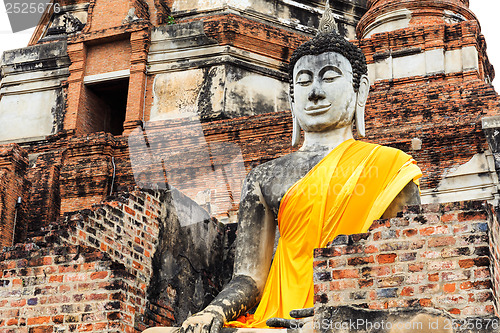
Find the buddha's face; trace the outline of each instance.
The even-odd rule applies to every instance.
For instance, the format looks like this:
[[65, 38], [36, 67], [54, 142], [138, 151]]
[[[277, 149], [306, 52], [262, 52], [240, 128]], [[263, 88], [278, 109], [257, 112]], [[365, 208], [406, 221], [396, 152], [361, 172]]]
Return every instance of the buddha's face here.
[[298, 60], [293, 70], [294, 100], [293, 111], [302, 129], [307, 132], [322, 132], [351, 125], [356, 107], [356, 93], [353, 87], [352, 65], [343, 55], [332, 52], [327, 52], [317, 55], [306, 55]]

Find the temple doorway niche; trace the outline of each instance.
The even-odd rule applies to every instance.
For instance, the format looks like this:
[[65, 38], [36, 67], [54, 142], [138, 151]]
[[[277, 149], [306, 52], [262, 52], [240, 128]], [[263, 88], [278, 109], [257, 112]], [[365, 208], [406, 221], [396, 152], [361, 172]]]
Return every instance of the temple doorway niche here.
[[127, 104], [127, 99], [129, 87], [129, 78], [123, 78], [91, 83], [85, 85], [87, 98], [87, 103], [91, 121], [89, 125], [91, 126], [90, 131], [95, 132], [103, 131], [115, 135], [121, 135], [124, 129], [123, 125], [125, 120]]

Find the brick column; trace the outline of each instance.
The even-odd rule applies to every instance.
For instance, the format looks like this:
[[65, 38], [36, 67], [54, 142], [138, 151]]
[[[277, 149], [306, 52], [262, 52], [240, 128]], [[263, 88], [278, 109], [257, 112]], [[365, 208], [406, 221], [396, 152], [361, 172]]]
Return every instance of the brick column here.
[[146, 88], [145, 86], [147, 78], [146, 72], [147, 58], [150, 41], [150, 27], [143, 30], [132, 32], [130, 37], [131, 49], [131, 61], [129, 85], [127, 104], [127, 109], [126, 118], [124, 124], [124, 134], [128, 134], [140, 124], [143, 117], [145, 92]]
[[29, 196], [26, 201], [29, 208], [27, 218], [29, 222], [28, 228], [28, 237], [35, 235], [57, 220], [59, 216], [60, 206], [60, 180], [61, 158], [60, 154], [56, 153], [46, 153], [38, 156], [35, 162], [36, 167], [30, 168], [27, 172], [27, 177], [32, 185], [30, 189]]
[[0, 145], [0, 246], [12, 246], [14, 234], [16, 228], [20, 228], [17, 232], [22, 233], [21, 229], [25, 229], [22, 219], [24, 214], [21, 206], [16, 205], [19, 196], [25, 201], [24, 192], [28, 184], [25, 178], [25, 174], [28, 164], [27, 153], [16, 144]]
[[113, 170], [112, 160], [113, 150], [111, 138], [109, 134], [98, 133], [76, 138], [69, 142], [68, 148], [65, 154], [60, 173], [60, 184], [61, 204], [60, 211], [61, 215], [65, 213], [88, 208], [93, 204], [100, 203], [109, 193], [112, 180]]
[[64, 122], [64, 129], [69, 130], [74, 130], [78, 133], [84, 133], [83, 129], [81, 128], [79, 119], [81, 116], [79, 113], [83, 91], [83, 78], [85, 74], [86, 50], [85, 44], [82, 42], [72, 44], [68, 43], [68, 55], [71, 61], [70, 69], [70, 75], [68, 79], [68, 90], [67, 111]]

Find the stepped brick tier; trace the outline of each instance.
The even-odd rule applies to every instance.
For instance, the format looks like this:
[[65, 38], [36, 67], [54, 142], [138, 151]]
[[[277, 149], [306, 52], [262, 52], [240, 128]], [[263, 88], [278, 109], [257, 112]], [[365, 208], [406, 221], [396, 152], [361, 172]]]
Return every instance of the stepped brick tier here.
[[0, 271], [2, 282], [0, 288], [0, 332], [50, 332], [73, 331], [110, 332], [139, 332], [150, 326], [162, 325], [170, 326], [185, 319], [188, 314], [199, 310], [210, 301], [230, 277], [232, 269], [231, 255], [234, 230], [211, 219], [206, 212], [176, 190], [159, 192], [146, 192], [138, 191], [109, 197], [107, 202], [94, 206], [90, 209], [66, 215], [44, 231], [39, 231], [23, 244], [5, 248], [0, 255]]
[[410, 207], [399, 217], [388, 220], [375, 221], [368, 233], [347, 236], [339, 235], [328, 248], [316, 249], [314, 262], [315, 272], [315, 298], [317, 306], [349, 305], [369, 309], [379, 309], [413, 307], [434, 307], [462, 317], [473, 316], [491, 316], [498, 306], [494, 293], [498, 290], [495, 285], [498, 278], [497, 265], [497, 218], [491, 207], [484, 202], [475, 201], [439, 205], [435, 204]]
[[[173, 190], [165, 192], [139, 191], [108, 197], [109, 201], [86, 210], [66, 215], [48, 229], [33, 236], [28, 242], [4, 249], [0, 256], [2, 291], [0, 331], [7, 332], [18, 329], [48, 331], [73, 330], [138, 332], [150, 326], [169, 326], [182, 321], [189, 313], [201, 309], [230, 277], [231, 253], [235, 230], [210, 220], [207, 214], [179, 192]], [[368, 233], [338, 237], [328, 248], [316, 250], [314, 265], [316, 314], [323, 317], [331, 306], [352, 306], [351, 313], [356, 308], [375, 310], [409, 308], [429, 307], [447, 311], [455, 320], [477, 316], [491, 320], [497, 306], [498, 274], [497, 217], [486, 202], [459, 202], [461, 203], [409, 207], [400, 217], [375, 222]], [[210, 247], [212, 256], [204, 256]], [[418, 309], [407, 313], [418, 314]], [[174, 234], [183, 237], [172, 238]], [[206, 241], [201, 244], [200, 237]]]

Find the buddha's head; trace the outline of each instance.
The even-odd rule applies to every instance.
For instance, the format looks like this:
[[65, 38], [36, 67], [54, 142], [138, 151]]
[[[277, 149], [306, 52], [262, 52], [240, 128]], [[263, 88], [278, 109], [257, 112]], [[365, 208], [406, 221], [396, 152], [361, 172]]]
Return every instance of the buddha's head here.
[[334, 31], [326, 33], [321, 33], [298, 47], [291, 57], [289, 67], [291, 105], [294, 118], [294, 125], [293, 146], [297, 145], [300, 138], [299, 125], [305, 132], [322, 132], [337, 128], [352, 126], [355, 117], [358, 134], [364, 137], [364, 111], [369, 89], [366, 60], [361, 50]]

